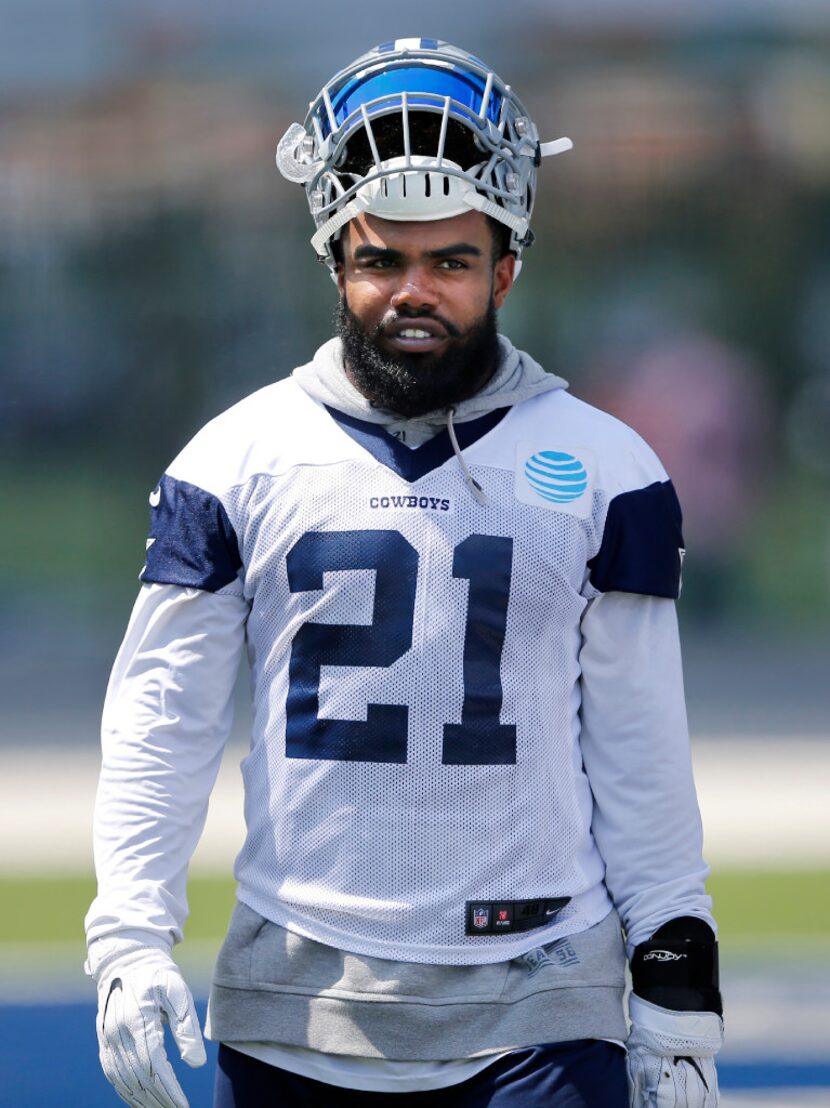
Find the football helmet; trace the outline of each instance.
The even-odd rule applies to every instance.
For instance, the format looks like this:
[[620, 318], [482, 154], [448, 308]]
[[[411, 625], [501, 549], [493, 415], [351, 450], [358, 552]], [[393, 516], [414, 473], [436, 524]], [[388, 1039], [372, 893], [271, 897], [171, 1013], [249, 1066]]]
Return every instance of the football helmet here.
[[383, 43], [363, 55], [332, 78], [311, 103], [304, 124], [292, 123], [277, 146], [277, 167], [288, 180], [304, 186], [316, 229], [311, 241], [318, 257], [334, 271], [337, 262], [331, 246], [348, 222], [363, 211], [391, 220], [437, 220], [477, 209], [510, 229], [510, 248], [518, 258], [534, 238], [529, 226], [535, 195], [536, 173], [543, 157], [564, 152], [573, 146], [568, 137], [540, 144], [537, 128], [516, 94], [487, 65], [469, 53], [436, 39], [412, 38]]

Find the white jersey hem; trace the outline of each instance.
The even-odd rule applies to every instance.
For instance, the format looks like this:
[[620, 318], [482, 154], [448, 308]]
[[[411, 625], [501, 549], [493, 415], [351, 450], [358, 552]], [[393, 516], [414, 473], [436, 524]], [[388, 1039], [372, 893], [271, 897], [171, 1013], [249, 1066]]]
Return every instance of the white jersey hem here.
[[482, 947], [448, 944], [440, 947], [373, 938], [368, 940], [359, 935], [337, 929], [289, 909], [281, 902], [262, 897], [240, 885], [237, 891], [237, 899], [265, 919], [296, 934], [337, 949], [365, 956], [419, 963], [455, 965], [486, 965], [510, 960], [548, 943], [586, 931], [605, 919], [613, 905], [603, 884], [573, 898], [557, 922], [549, 926], [511, 935], [481, 936]]

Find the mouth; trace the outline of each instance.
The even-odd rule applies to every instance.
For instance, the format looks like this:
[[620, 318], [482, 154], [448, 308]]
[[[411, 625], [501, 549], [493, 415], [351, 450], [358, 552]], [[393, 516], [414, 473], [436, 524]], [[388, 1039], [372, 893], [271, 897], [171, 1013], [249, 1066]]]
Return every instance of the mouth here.
[[428, 319], [398, 320], [382, 329], [384, 340], [395, 350], [411, 353], [420, 352], [426, 353], [438, 350], [446, 343], [448, 337], [444, 328], [434, 320]]

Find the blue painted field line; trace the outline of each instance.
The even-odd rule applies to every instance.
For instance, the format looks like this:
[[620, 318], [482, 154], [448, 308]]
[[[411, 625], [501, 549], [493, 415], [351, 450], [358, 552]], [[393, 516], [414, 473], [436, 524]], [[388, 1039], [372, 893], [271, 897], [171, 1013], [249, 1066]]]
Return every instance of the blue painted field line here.
[[[3, 1075], [0, 1103], [18, 1108], [111, 1108], [119, 1102], [100, 1070], [94, 1026], [95, 1006], [91, 1002], [0, 1005], [0, 1071]], [[830, 1104], [830, 1062], [732, 1061], [725, 1060], [718, 1065], [720, 1086], [725, 1090], [827, 1089]], [[194, 1071], [182, 1063], [168, 1033], [169, 1056], [179, 1079], [192, 1105], [201, 1107], [211, 1104], [216, 1058], [216, 1044], [207, 1043], [208, 1061], [204, 1067]], [[205, 1002], [197, 1002], [200, 1018], [204, 1020]]]
[[[3, 1076], [0, 1088], [0, 1104], [15, 1108], [113, 1108], [122, 1103], [108, 1083], [100, 1068], [95, 1030], [95, 1004], [83, 1003], [0, 1005], [0, 1072]], [[169, 1056], [177, 1076], [193, 1107], [202, 1108], [212, 1103], [216, 1053], [216, 1044], [207, 1043], [208, 1063], [196, 1071], [182, 1063], [167, 1031]], [[200, 1019], [204, 1020], [205, 1004], [198, 1004]]]
[[717, 1064], [719, 1084], [721, 1088], [736, 1091], [740, 1090], [785, 1088], [790, 1089], [830, 1089], [830, 1062], [812, 1061], [794, 1062], [749, 1060], [741, 1062], [724, 1060]]

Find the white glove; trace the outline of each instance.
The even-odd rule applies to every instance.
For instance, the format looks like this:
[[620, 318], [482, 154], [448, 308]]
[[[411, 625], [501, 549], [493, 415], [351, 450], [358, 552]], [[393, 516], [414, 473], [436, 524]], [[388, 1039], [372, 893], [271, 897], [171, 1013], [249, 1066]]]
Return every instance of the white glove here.
[[714, 1058], [723, 1044], [723, 1021], [716, 1013], [674, 1011], [653, 1004], [632, 993], [629, 998], [629, 1012], [632, 1024], [627, 1046], [627, 1063], [631, 1108], [717, 1108], [719, 1101], [718, 1086]]
[[188, 1101], [177, 1080], [164, 1049], [163, 1023], [168, 1022], [182, 1058], [191, 1067], [205, 1064], [206, 1055], [192, 996], [165, 944], [149, 935], [146, 942], [122, 937], [100, 938], [90, 945], [86, 971], [95, 978], [98, 988], [97, 1030], [100, 1062], [105, 1074], [122, 1100], [135, 1108], [188, 1108]]

